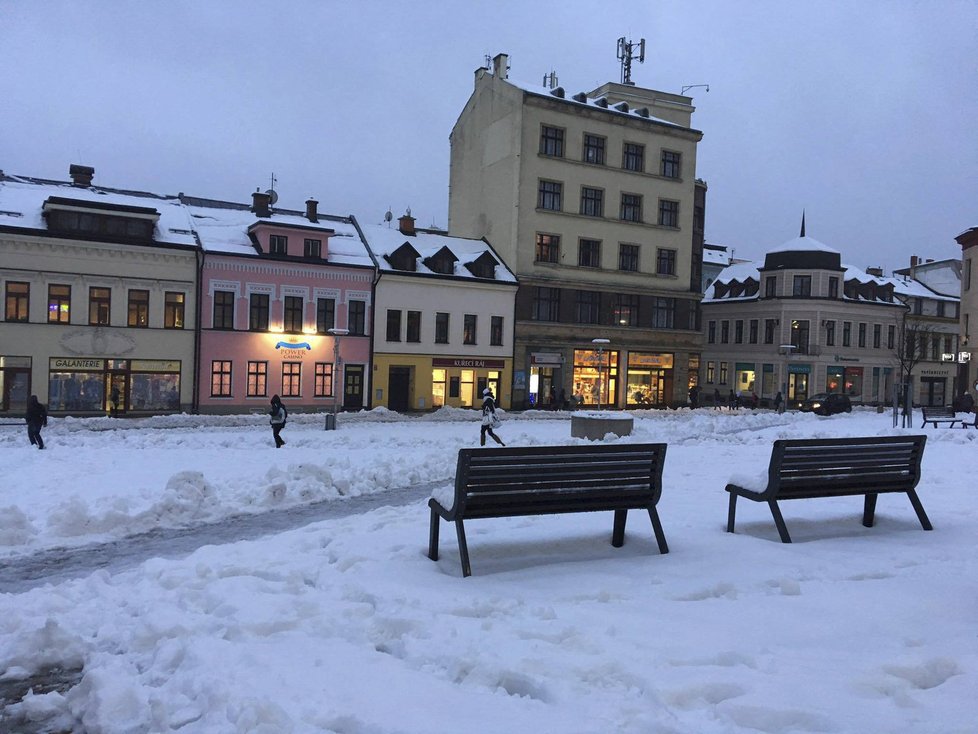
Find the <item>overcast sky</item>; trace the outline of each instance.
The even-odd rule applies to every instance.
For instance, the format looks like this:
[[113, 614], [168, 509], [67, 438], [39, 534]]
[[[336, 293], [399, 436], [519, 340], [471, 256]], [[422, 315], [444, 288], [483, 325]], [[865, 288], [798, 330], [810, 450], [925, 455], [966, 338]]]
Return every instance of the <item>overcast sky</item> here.
[[708, 182], [707, 241], [729, 245], [739, 257], [753, 258], [797, 235], [803, 208], [807, 211], [807, 234], [841, 251], [846, 262], [858, 266], [906, 267], [912, 254], [938, 259], [961, 256], [953, 237], [978, 223], [978, 4], [973, 0], [790, 2], [665, 0], [440, 2], [253, 0], [88, 1], [0, 0], [0, 168], [7, 173], [66, 179], [70, 162], [95, 166], [97, 185], [247, 201], [255, 188], [267, 189], [275, 173], [281, 206], [301, 209], [307, 196], [318, 198], [321, 210], [379, 223], [390, 206], [396, 217], [410, 206], [420, 225], [447, 226], [450, 131], [473, 88], [474, 72], [488, 54], [509, 53], [512, 79], [538, 83], [553, 69], [570, 94], [620, 79], [616, 40], [646, 38], [646, 63], [632, 67], [637, 85], [678, 93], [684, 85], [710, 84], [694, 90], [694, 126], [703, 131], [695, 174]]

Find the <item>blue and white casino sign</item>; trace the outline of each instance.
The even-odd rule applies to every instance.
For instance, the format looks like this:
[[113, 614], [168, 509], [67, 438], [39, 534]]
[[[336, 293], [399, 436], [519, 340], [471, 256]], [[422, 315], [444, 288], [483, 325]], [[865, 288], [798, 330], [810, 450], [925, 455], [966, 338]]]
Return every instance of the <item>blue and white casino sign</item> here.
[[282, 358], [285, 360], [301, 360], [304, 356], [306, 351], [312, 351], [312, 346], [307, 342], [294, 342], [280, 341], [275, 344], [275, 350], [282, 350]]

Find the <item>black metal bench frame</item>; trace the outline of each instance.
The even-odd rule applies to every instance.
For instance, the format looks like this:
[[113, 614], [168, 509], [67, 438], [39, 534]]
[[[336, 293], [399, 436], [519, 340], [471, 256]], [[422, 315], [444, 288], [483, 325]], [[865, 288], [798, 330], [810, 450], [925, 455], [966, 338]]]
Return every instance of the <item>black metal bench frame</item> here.
[[471, 570], [463, 520], [489, 518], [601, 511], [614, 511], [612, 546], [623, 546], [627, 512], [631, 509], [647, 509], [660, 553], [669, 553], [656, 506], [661, 494], [661, 477], [667, 444], [600, 444], [481, 449], [461, 449], [458, 456], [453, 506], [447, 509], [432, 497], [430, 504], [429, 559], [438, 560], [440, 518], [455, 524], [463, 576], [471, 576]]
[[906, 493], [924, 530], [932, 530], [932, 526], [915, 491], [920, 478], [920, 464], [927, 436], [911, 436], [789, 440], [775, 440], [769, 466], [767, 487], [760, 492], [732, 484], [725, 486], [729, 496], [727, 532], [734, 532], [736, 500], [738, 496], [769, 505], [782, 542], [791, 543], [777, 500], [865, 495], [862, 525], [872, 528], [878, 494], [897, 492]]
[[922, 411], [923, 419], [921, 428], [925, 427], [927, 423], [932, 423], [936, 429], [939, 423], [947, 423], [949, 427], [953, 428], [956, 423], [961, 423], [964, 428], [965, 422], [961, 419], [957, 418], [953, 410], [946, 407], [922, 407]]

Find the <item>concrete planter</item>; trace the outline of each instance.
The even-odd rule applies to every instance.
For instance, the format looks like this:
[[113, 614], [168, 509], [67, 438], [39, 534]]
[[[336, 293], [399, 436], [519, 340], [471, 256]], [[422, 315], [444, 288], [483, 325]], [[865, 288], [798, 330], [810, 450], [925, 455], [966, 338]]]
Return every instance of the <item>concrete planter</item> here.
[[594, 440], [602, 440], [609, 432], [619, 437], [630, 435], [633, 427], [633, 416], [618, 413], [580, 412], [572, 415], [571, 422], [571, 433], [572, 437]]

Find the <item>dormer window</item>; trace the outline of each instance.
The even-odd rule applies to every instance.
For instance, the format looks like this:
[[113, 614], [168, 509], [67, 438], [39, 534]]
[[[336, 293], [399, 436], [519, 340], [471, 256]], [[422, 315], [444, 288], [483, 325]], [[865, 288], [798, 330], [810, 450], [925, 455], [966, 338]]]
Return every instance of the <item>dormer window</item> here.
[[322, 241], [319, 239], [314, 239], [306, 238], [304, 241], [304, 257], [309, 258], [316, 258], [318, 259], [322, 257]]
[[424, 259], [424, 263], [432, 272], [449, 275], [453, 275], [455, 271], [455, 263], [458, 259], [450, 249], [446, 246], [441, 248], [438, 252], [431, 256]]
[[792, 294], [796, 297], [807, 297], [811, 295], [811, 275], [796, 275], [793, 279], [793, 289]]
[[57, 197], [49, 197], [44, 203], [42, 209], [48, 228], [52, 232], [118, 239], [152, 240], [156, 223], [160, 216], [156, 208], [140, 207], [74, 200]]
[[491, 279], [495, 279], [495, 267], [500, 264], [492, 255], [487, 252], [483, 252], [476, 260], [465, 264], [466, 268], [477, 278]]
[[419, 254], [409, 242], [404, 242], [401, 246], [388, 255], [383, 256], [390, 264], [393, 269], [408, 272], [417, 272], [417, 260]]
[[838, 293], [839, 279], [836, 277], [830, 277], [828, 281], [828, 296], [833, 299], [838, 298]]
[[283, 235], [276, 235], [272, 234], [269, 239], [269, 253], [273, 255], [287, 255], [287, 237]]

